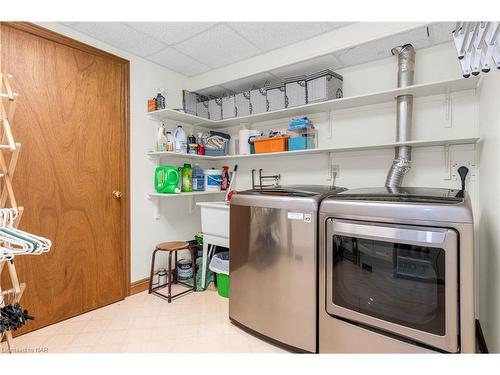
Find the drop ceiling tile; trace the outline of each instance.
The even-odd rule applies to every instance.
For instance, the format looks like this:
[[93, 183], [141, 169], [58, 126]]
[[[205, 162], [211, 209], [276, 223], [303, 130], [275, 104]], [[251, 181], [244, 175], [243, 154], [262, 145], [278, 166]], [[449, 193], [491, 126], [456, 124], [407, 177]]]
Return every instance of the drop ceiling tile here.
[[332, 55], [326, 55], [291, 65], [281, 67], [270, 72], [281, 79], [285, 79], [287, 78], [305, 74], [309, 74], [323, 70], [328, 69], [335, 71], [335, 70], [340, 68], [340, 62]]
[[178, 50], [213, 68], [224, 66], [250, 57], [259, 54], [259, 50], [224, 24], [221, 24], [212, 28], [185, 41], [175, 45]]
[[188, 39], [195, 35], [208, 29], [217, 23], [213, 22], [130, 22], [126, 24], [138, 31], [155, 38], [160, 41], [170, 45], [175, 44]]
[[147, 59], [165, 67], [172, 70], [182, 74], [186, 76], [191, 76], [205, 72], [211, 69], [207, 66], [193, 59], [179, 52], [171, 47], [169, 47], [159, 52], [147, 57]]
[[332, 30], [332, 28], [325, 22], [237, 22], [235, 23], [229, 23], [230, 27], [250, 41], [259, 48], [266, 51], [278, 48], [301, 41]]
[[140, 33], [123, 23], [117, 22], [79, 22], [74, 28], [79, 31], [118, 48], [143, 57], [150, 55], [165, 48], [165, 44], [151, 38], [144, 34]]
[[361, 64], [391, 56], [391, 49], [397, 46], [410, 43], [417, 49], [430, 46], [430, 43], [426, 27], [422, 27], [411, 31], [395, 35], [382, 39], [350, 48], [334, 53], [334, 56], [339, 59], [343, 67], [351, 66]]

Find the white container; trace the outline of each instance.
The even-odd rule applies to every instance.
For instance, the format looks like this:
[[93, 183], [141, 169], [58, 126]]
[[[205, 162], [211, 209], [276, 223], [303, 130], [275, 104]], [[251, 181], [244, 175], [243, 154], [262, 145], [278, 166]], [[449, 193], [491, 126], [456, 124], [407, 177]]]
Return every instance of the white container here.
[[235, 98], [234, 94], [229, 96], [225, 97], [222, 98], [222, 113], [223, 119], [232, 118], [236, 116]]
[[286, 104], [285, 97], [285, 87], [283, 83], [277, 83], [279, 84], [272, 85], [267, 88], [267, 111], [274, 111], [284, 109]]
[[222, 120], [222, 99], [220, 98], [213, 98], [215, 99], [211, 99], [208, 101], [208, 105], [209, 119], [217, 121], [218, 120]]
[[236, 117], [240, 117], [249, 116], [251, 113], [250, 95], [250, 91], [246, 91], [246, 92], [239, 93], [235, 95], [235, 103], [236, 111], [235, 115]]
[[267, 105], [266, 90], [265, 88], [261, 88], [259, 89], [255, 89], [250, 91], [251, 114], [255, 114], [260, 113], [267, 112]]
[[221, 190], [222, 178], [222, 171], [219, 169], [206, 169], [205, 171], [204, 169], [205, 183], [205, 191], [219, 191]]
[[342, 90], [343, 86], [343, 77], [340, 75], [330, 70], [324, 70], [307, 76], [307, 103], [312, 103], [342, 98], [343, 94]]
[[307, 103], [307, 99], [306, 86], [307, 88], [306, 80], [306, 76], [300, 76], [287, 79], [285, 82], [286, 106], [287, 108], [301, 105], [305, 105]]
[[182, 126], [178, 126], [175, 131], [174, 134], [174, 139], [175, 147], [174, 151], [177, 153], [187, 153], [188, 149], [187, 144], [187, 136], [183, 129], [182, 130]]

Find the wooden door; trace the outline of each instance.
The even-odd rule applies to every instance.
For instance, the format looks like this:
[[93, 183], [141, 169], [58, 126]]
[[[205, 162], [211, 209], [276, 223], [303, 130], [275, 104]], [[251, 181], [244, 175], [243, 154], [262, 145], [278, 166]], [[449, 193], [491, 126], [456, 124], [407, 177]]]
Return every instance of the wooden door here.
[[[129, 288], [128, 193], [128, 84], [129, 65], [127, 61], [36, 26], [24, 23], [3, 23], [1, 35], [2, 48], [1, 52], [2, 70], [14, 75], [14, 88], [20, 94], [12, 129], [15, 139], [22, 144], [16, 172], [13, 180], [18, 204], [25, 208], [19, 228], [53, 240], [52, 252], [39, 256], [19, 256], [15, 261], [20, 279], [28, 285], [20, 304], [37, 318], [24, 329], [29, 331], [123, 299]], [[115, 189], [123, 194], [122, 199], [114, 199], [112, 193]]]

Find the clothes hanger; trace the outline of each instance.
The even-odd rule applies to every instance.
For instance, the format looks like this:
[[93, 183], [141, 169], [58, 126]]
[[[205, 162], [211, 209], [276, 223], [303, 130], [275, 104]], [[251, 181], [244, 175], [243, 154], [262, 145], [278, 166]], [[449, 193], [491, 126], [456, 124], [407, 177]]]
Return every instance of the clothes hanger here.
[[[13, 227], [13, 225], [18, 214], [18, 209], [5, 208], [0, 210], [0, 241], [4, 241], [8, 245], [7, 249], [15, 255], [30, 254], [38, 255], [51, 250], [52, 242], [46, 238], [34, 235], [28, 232], [23, 231]], [[17, 245], [14, 247], [10, 246], [12, 245]]]

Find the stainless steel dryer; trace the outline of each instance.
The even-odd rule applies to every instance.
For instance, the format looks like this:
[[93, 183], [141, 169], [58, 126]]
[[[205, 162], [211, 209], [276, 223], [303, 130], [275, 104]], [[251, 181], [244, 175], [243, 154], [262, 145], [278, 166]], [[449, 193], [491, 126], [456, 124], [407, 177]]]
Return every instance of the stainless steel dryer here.
[[318, 237], [317, 215], [320, 202], [328, 194], [345, 190], [326, 186], [290, 186], [278, 188], [256, 189], [238, 193], [231, 199], [230, 210], [230, 284], [229, 315], [231, 321], [262, 337], [296, 351], [317, 352], [317, 253]]
[[394, 188], [358, 189], [345, 191], [323, 200], [320, 209], [319, 294], [319, 353], [427, 352], [470, 353], [475, 352], [474, 315], [474, 286], [473, 220], [470, 199], [461, 197], [464, 192], [459, 190], [399, 187]]

